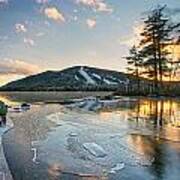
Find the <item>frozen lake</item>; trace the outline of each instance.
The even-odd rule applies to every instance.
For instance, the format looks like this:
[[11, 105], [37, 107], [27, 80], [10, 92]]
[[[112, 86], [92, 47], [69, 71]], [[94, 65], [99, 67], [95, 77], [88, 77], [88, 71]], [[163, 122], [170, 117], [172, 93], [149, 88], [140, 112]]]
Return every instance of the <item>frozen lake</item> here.
[[[31, 110], [23, 113], [9, 113], [7, 117], [11, 118], [15, 127], [3, 136], [3, 142], [6, 158], [13, 176], [15, 180], [27, 179], [34, 180], [48, 179], [52, 180], [61, 179], [116, 179], [135, 180], [133, 179], [152, 180], [156, 179], [163, 180], [179, 180], [180, 174], [180, 100], [164, 99], [159, 100], [143, 98], [131, 101], [131, 97], [125, 99], [121, 99], [119, 103], [114, 106], [101, 107], [96, 111], [89, 111], [80, 106], [77, 108], [76, 106], [68, 107], [57, 104], [33, 104]], [[10, 104], [17, 104], [21, 102], [27, 101], [27, 97], [23, 94], [9, 94], [1, 94], [1, 98]], [[57, 101], [63, 94], [52, 96], [52, 93], [49, 97], [45, 96], [40, 101]], [[29, 102], [40, 102], [35, 100], [35, 94], [28, 94]], [[79, 98], [77, 96], [72, 98]]]

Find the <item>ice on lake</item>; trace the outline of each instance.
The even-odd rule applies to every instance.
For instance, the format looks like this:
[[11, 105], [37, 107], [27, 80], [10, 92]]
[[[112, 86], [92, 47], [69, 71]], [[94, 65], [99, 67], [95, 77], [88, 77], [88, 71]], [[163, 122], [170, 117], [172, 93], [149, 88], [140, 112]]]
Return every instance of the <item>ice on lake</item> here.
[[101, 175], [105, 172], [110, 173], [122, 168], [120, 168], [120, 162], [122, 162], [124, 166], [128, 165], [133, 166], [147, 166], [151, 165], [152, 161], [151, 157], [148, 157], [142, 154], [137, 153], [127, 142], [127, 135], [134, 131], [132, 130], [125, 124], [119, 124], [117, 121], [115, 124], [111, 122], [103, 122], [102, 118], [99, 114], [93, 113], [81, 113], [81, 114], [77, 111], [67, 109], [59, 113], [55, 113], [47, 116], [47, 119], [61, 125], [62, 126], [57, 126], [55, 131], [50, 132], [47, 139], [39, 143], [38, 148], [38, 158], [40, 161], [44, 161], [49, 164], [60, 162], [62, 167], [64, 167], [64, 171], [69, 171], [75, 173], [94, 174]]

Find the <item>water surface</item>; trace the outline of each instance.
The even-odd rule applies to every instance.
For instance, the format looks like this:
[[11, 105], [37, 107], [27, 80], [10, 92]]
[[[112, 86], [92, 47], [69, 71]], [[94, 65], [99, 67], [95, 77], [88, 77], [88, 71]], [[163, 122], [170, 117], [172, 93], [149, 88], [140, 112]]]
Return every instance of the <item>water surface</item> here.
[[[57, 104], [44, 104], [34, 105], [30, 111], [22, 113], [12, 113], [8, 115], [14, 121], [14, 129], [8, 132], [4, 137], [4, 141], [5, 153], [11, 170], [15, 180], [26, 179], [54, 179], [123, 179], [132, 180], [136, 179], [159, 180], [178, 180], [180, 176], [180, 103], [179, 99], [156, 99], [140, 98], [135, 101], [125, 99], [115, 106], [101, 109], [95, 112], [86, 111], [78, 108], [70, 108]], [[101, 146], [107, 152], [107, 156], [103, 158], [94, 157], [82, 148], [83, 143], [94, 142]], [[7, 102], [12, 103], [20, 103], [26, 99], [17, 99], [22, 94], [10, 96], [10, 99], [6, 93]], [[124, 163], [124, 168], [114, 173], [110, 173], [111, 169], [119, 163]], [[35, 94], [28, 94], [29, 99], [33, 98]], [[57, 94], [53, 99], [57, 101]], [[47, 97], [42, 101], [47, 101]], [[51, 101], [53, 97], [51, 93]]]

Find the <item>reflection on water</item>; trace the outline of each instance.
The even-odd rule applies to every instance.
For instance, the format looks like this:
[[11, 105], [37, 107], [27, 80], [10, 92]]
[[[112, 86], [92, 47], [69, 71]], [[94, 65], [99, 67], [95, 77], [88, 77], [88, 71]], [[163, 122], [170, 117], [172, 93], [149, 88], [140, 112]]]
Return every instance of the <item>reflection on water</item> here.
[[[128, 121], [135, 122], [136, 126], [136, 129], [141, 130], [146, 128], [153, 131], [150, 136], [145, 133], [145, 135], [139, 131], [128, 136], [127, 141], [132, 147], [137, 152], [146, 156], [151, 156], [154, 160], [149, 170], [153, 175], [156, 180], [173, 179], [177, 180], [179, 178], [180, 174], [179, 170], [180, 166], [179, 161], [180, 163], [180, 100], [170, 100], [162, 99], [158, 100], [154, 99], [140, 99], [135, 103], [133, 108], [129, 109], [123, 103], [115, 110], [120, 116], [121, 118], [128, 119]], [[110, 118], [111, 114], [111, 111], [107, 112], [107, 110], [102, 110], [101, 115], [106, 119]]]
[[149, 129], [152, 128], [154, 133], [157, 137], [164, 138], [168, 140], [176, 141], [179, 142], [180, 140], [180, 130], [179, 132], [180, 124], [180, 102], [172, 100], [139, 100], [134, 110], [134, 111], [131, 112], [129, 117], [130, 119], [134, 119], [136, 121], [137, 125], [143, 121], [146, 127], [147, 125]]
[[[138, 131], [129, 135], [127, 141], [132, 147], [135, 151], [146, 156], [149, 156], [154, 159], [152, 165], [148, 168], [148, 172], [153, 175], [149, 177], [147, 174], [145, 179], [155, 179], [159, 180], [170, 179], [178, 180], [180, 176], [179, 167], [180, 169], [180, 106], [180, 100], [169, 100], [163, 99], [159, 100], [151, 99], [139, 99], [131, 108], [127, 108], [127, 104], [122, 103], [115, 111], [119, 114], [120, 118], [131, 122], [136, 124], [132, 127], [135, 127]], [[106, 109], [101, 112], [101, 116], [103, 116], [106, 120], [111, 118], [113, 110], [108, 110]], [[125, 175], [122, 179], [130, 179], [133, 177]], [[151, 130], [150, 134], [146, 131]], [[144, 134], [143, 130], [147, 128]], [[130, 123], [130, 128], [133, 125]]]
[[154, 151], [153, 145], [154, 143], [152, 139], [153, 138], [151, 138], [147, 136], [147, 137], [141, 135], [135, 134], [131, 134], [133, 135], [128, 136], [128, 143], [132, 145], [133, 147], [134, 148], [135, 148], [137, 153], [143, 154], [145, 155], [149, 155], [153, 157]]
[[3, 101], [5, 104], [10, 105], [14, 105], [18, 104], [18, 102], [11, 100], [10, 96], [9, 96], [5, 94], [1, 94], [0, 97], [0, 101]]
[[164, 125], [168, 126], [168, 125], [176, 127], [180, 127], [180, 102], [172, 100], [140, 100], [137, 105], [135, 109], [136, 109], [135, 112], [136, 119], [138, 122], [139, 118], [147, 118], [152, 121], [153, 121], [154, 126], [158, 128]]
[[180, 100], [176, 100], [172, 99], [169, 100], [165, 99], [147, 99], [141, 98], [143, 99], [139, 99], [135, 102], [125, 102], [119, 103], [116, 109], [107, 109], [107, 108], [100, 111], [100, 115], [102, 116], [104, 120], [108, 120], [112, 116], [112, 112], [114, 112], [120, 116], [120, 119], [126, 119], [130, 122], [135, 122], [137, 127], [150, 129], [154, 131], [154, 133], [159, 133], [160, 131], [164, 134], [162, 135], [172, 136], [172, 138], [175, 142], [180, 136], [180, 132], [175, 130], [180, 128]]
[[[128, 137], [128, 139], [129, 143], [139, 152], [142, 154], [153, 156], [154, 160], [152, 164], [149, 169], [149, 170], [156, 178], [157, 179], [178, 179], [179, 177], [179, 170], [178, 170], [180, 166], [179, 164], [180, 156], [180, 144], [178, 143], [168, 142], [164, 142], [161, 140], [146, 136], [138, 135], [132, 135]], [[173, 150], [173, 146], [179, 147]]]

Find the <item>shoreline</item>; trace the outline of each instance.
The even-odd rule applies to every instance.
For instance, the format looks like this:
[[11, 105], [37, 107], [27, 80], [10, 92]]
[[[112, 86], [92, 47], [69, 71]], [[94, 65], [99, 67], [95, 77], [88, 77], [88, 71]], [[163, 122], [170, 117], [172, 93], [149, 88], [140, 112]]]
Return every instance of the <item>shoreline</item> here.
[[[0, 179], [5, 180], [13, 180], [11, 172], [9, 168], [8, 163], [6, 159], [5, 154], [3, 143], [3, 136], [14, 127], [12, 121], [8, 118], [7, 122], [8, 122], [5, 128], [3, 129], [1, 129], [0, 134]], [[0, 127], [2, 128], [3, 128], [3, 127]]]
[[[20, 94], [24, 95], [37, 93], [38, 95], [53, 94], [63, 93], [65, 95], [69, 95], [71, 94], [74, 99], [78, 95], [82, 97], [93, 96], [101, 96], [99, 97], [110, 96], [115, 97], [117, 96], [122, 97], [126, 97], [149, 98], [157, 99], [166, 98], [172, 99], [176, 98], [180, 99], [180, 96], [176, 95], [164, 95], [158, 94], [160, 95], [151, 94], [143, 95], [145, 94], [140, 95], [129, 93], [131, 94], [119, 94], [115, 92], [117, 91], [108, 91], [104, 90], [100, 91], [84, 91], [82, 90], [78, 91], [74, 90], [68, 91], [1, 91], [0, 89], [0, 95], [12, 94], [17, 95], [15, 94]], [[86, 94], [86, 95], [83, 94], [87, 93]]]

